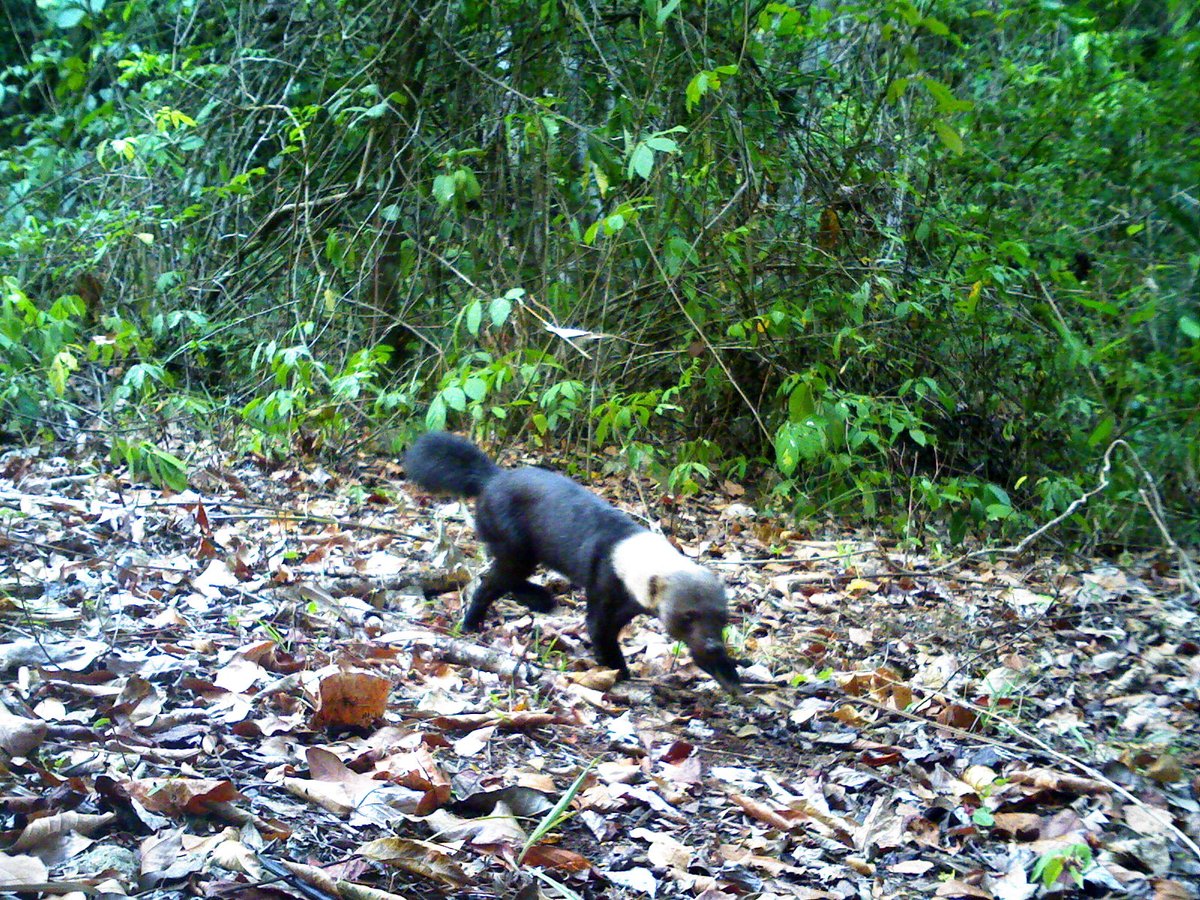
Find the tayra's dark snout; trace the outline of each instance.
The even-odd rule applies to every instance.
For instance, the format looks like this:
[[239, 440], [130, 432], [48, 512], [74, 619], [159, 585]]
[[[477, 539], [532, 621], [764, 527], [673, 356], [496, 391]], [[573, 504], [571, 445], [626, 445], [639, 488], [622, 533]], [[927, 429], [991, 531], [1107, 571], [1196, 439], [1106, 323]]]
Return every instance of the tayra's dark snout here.
[[712, 677], [728, 692], [735, 695], [742, 694], [741, 684], [735, 660], [729, 656], [722, 641], [707, 640], [699, 647], [690, 648], [694, 662]]

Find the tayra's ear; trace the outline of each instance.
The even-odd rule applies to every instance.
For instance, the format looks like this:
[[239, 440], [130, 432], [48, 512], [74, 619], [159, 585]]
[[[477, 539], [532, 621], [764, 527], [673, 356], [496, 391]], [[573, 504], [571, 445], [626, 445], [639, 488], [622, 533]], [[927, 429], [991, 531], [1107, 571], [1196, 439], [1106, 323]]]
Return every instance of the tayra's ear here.
[[656, 574], [650, 576], [647, 583], [647, 592], [650, 607], [654, 609], [658, 608], [661, 598], [666, 586], [666, 579], [661, 575]]

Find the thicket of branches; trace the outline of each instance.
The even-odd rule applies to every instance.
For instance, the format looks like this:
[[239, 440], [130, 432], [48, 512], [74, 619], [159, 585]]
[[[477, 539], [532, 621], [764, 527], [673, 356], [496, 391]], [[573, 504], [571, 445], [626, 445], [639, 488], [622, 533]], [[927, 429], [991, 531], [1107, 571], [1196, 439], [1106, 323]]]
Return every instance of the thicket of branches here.
[[[627, 461], [659, 473], [672, 491], [753, 472], [806, 515], [861, 513], [917, 533], [929, 521], [948, 522], [955, 538], [970, 528], [1021, 527], [1059, 512], [1091, 485], [1101, 452], [1122, 436], [1159, 481], [1173, 528], [1195, 537], [1200, 486], [1200, 77], [1195, 59], [1200, 17], [1189, 3], [1121, 2], [1027, 5], [872, 0], [843, 3], [659, 2], [253, 2], [33, 0], [6, 5], [1, 82], [0, 370], [7, 430], [25, 435], [97, 426], [120, 458], [152, 478], [182, 477], [154, 426], [180, 412], [226, 423], [249, 447], [346, 450], [367, 435], [405, 435], [439, 424], [553, 443], [622, 447]], [[1144, 536], [1135, 472], [1123, 462], [1103, 506], [1090, 505], [1075, 519], [1081, 533], [1128, 540]]]

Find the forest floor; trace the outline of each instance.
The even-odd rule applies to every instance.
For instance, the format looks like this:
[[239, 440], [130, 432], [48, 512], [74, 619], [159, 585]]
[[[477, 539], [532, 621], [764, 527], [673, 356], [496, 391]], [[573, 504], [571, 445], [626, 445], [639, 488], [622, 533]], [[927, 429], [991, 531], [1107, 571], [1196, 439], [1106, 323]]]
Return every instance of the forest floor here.
[[612, 673], [590, 667], [581, 596], [560, 583], [560, 609], [543, 617], [501, 600], [481, 634], [456, 635], [461, 593], [482, 562], [467, 505], [431, 499], [408, 488], [399, 463], [369, 458], [278, 467], [212, 453], [181, 495], [94, 473], [105, 461], [17, 450], [0, 457], [0, 779], [3, 816], [0, 894], [169, 897], [840, 898], [931, 896], [1015, 900], [1058, 892], [1171, 899], [1199, 896], [1200, 854], [1200, 616], [1163, 555], [1107, 562], [1032, 552], [1016, 559], [935, 560], [868, 534], [812, 535], [752, 505], [736, 484], [676, 503], [648, 483], [610, 475], [588, 485], [631, 512], [650, 511], [684, 551], [720, 573], [730, 588], [733, 652], [749, 661], [746, 697], [729, 698], [666, 639], [655, 620], [639, 617], [623, 635], [635, 679], [613, 685]]

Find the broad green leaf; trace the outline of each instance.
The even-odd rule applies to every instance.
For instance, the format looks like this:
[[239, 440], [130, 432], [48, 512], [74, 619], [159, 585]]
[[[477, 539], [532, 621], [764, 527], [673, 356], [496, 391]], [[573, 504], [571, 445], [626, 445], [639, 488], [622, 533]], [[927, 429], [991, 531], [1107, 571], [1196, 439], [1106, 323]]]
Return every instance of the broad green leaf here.
[[785, 423], [776, 434], [775, 443], [778, 468], [785, 475], [791, 475], [802, 461], [814, 461], [826, 451], [826, 442], [823, 423], [813, 417], [802, 421]]
[[1027, 247], [1023, 242], [1012, 240], [1001, 241], [997, 248], [999, 254], [1011, 256], [1021, 267], [1028, 267], [1032, 258]]
[[1089, 447], [1095, 447], [1106, 441], [1112, 433], [1115, 423], [1114, 415], [1108, 414], [1097, 425], [1089, 436], [1087, 440]]
[[789, 397], [789, 421], [798, 422], [813, 416], [816, 410], [811, 387], [808, 383], [802, 383], [793, 390]]
[[1186, 336], [1195, 340], [1200, 340], [1200, 321], [1188, 314], [1184, 314], [1179, 321], [1179, 328]]
[[703, 96], [707, 93], [708, 87], [708, 71], [701, 71], [694, 76], [689, 82], [685, 90], [687, 112], [691, 112], [698, 105]]
[[63, 29], [68, 29], [77, 26], [83, 19], [85, 15], [85, 10], [78, 6], [64, 8], [57, 11], [54, 15], [53, 19], [56, 26]]
[[953, 152], [957, 155], [961, 155], [964, 151], [964, 147], [962, 139], [956, 130], [945, 122], [938, 120], [933, 123], [935, 131], [942, 142]]
[[926, 17], [921, 20], [920, 24], [932, 33], [939, 36], [945, 36], [949, 35], [950, 31], [948, 27], [938, 19], [931, 17]]
[[638, 143], [634, 148], [630, 158], [628, 169], [628, 177], [632, 178], [635, 173], [644, 180], [648, 180], [653, 170], [654, 152], [644, 143]]
[[440, 395], [450, 409], [459, 412], [465, 411], [467, 403], [467, 397], [465, 392], [462, 388], [452, 385], [444, 389]]
[[443, 174], [438, 176], [434, 179], [433, 194], [438, 203], [443, 206], [446, 206], [453, 202], [455, 195], [455, 180], [453, 176], [448, 174]]
[[426, 414], [425, 423], [428, 430], [440, 430], [444, 429], [447, 421], [447, 412], [445, 400], [440, 394], [434, 397]]
[[454, 177], [456, 189], [465, 200], [475, 200], [479, 198], [481, 194], [481, 188], [475, 175], [472, 170], [461, 166], [454, 174]]
[[467, 328], [471, 335], [478, 336], [482, 322], [483, 312], [483, 308], [482, 304], [479, 300], [475, 300], [468, 306], [465, 316], [465, 323]]
[[889, 102], [897, 102], [903, 95], [911, 82], [908, 78], [897, 78], [889, 86], [887, 92], [886, 97]]
[[971, 816], [973, 823], [981, 827], [990, 828], [995, 825], [995, 819], [991, 811], [983, 807], [978, 807]]
[[489, 309], [489, 314], [493, 328], [501, 326], [506, 322], [511, 312], [513, 304], [511, 299], [506, 296], [498, 298], [492, 299]]
[[996, 503], [987, 505], [986, 509], [987, 517], [990, 521], [995, 521], [1004, 519], [1010, 517], [1013, 513], [1012, 508], [1004, 504]]
[[472, 400], [478, 402], [482, 401], [486, 397], [488, 392], [487, 383], [481, 377], [472, 377], [467, 379], [463, 386], [464, 393]]
[[943, 114], [950, 114], [969, 110], [974, 107], [972, 102], [956, 98], [947, 86], [938, 80], [927, 77], [922, 77], [921, 82], [936, 102], [939, 112]]

